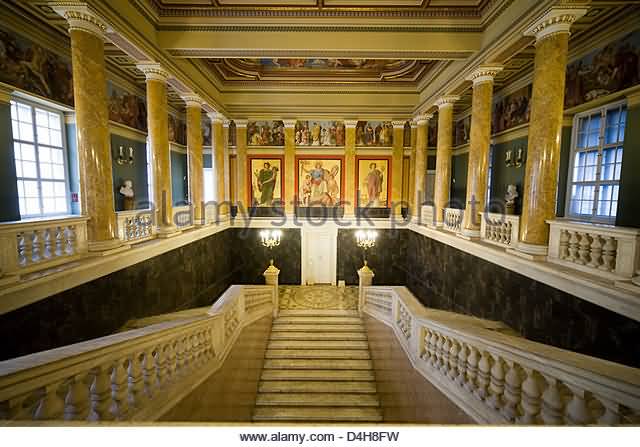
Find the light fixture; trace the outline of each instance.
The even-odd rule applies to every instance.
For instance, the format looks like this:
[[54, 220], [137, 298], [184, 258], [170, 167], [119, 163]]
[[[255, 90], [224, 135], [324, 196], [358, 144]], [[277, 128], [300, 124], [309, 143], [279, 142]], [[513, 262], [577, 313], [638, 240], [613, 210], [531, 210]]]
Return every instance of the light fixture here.
[[[271, 250], [275, 247], [280, 245], [282, 234], [282, 230], [262, 230], [260, 233], [261, 241], [262, 245], [266, 247]], [[273, 266], [274, 262], [273, 257], [270, 261], [270, 265]]]
[[374, 247], [376, 242], [377, 234], [375, 230], [359, 230], [355, 233], [357, 246], [363, 249], [364, 253], [363, 257], [365, 268], [367, 265], [366, 254], [366, 250]]
[[521, 167], [524, 162], [524, 150], [521, 146], [520, 148], [516, 149], [516, 155], [514, 160], [513, 151], [514, 150], [510, 149], [505, 152], [505, 163], [506, 167], [511, 167], [513, 166], [517, 167]]
[[118, 157], [116, 161], [118, 165], [129, 164], [133, 164], [134, 160], [133, 153], [134, 155], [134, 149], [130, 146], [128, 149], [128, 157], [125, 157], [124, 153], [124, 149], [123, 146], [119, 146], [119, 150]]

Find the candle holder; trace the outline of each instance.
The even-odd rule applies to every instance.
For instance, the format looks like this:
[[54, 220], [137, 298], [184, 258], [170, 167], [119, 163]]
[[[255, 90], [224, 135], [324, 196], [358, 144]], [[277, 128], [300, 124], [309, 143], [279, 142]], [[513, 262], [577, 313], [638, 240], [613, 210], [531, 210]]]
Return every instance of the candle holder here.
[[356, 237], [356, 242], [358, 247], [362, 248], [363, 252], [363, 256], [364, 268], [368, 268], [368, 263], [366, 259], [366, 251], [374, 247], [376, 243], [377, 233], [375, 230], [358, 230], [355, 235]]
[[119, 146], [119, 149], [118, 156], [116, 160], [117, 164], [120, 165], [128, 164], [131, 165], [134, 163], [134, 151], [133, 147], [130, 146], [128, 149], [128, 156], [124, 156], [124, 150], [123, 146]]
[[[271, 251], [275, 247], [280, 245], [282, 234], [282, 230], [263, 230], [260, 232], [261, 244]], [[274, 266], [274, 261], [272, 257], [270, 260], [270, 266]]]

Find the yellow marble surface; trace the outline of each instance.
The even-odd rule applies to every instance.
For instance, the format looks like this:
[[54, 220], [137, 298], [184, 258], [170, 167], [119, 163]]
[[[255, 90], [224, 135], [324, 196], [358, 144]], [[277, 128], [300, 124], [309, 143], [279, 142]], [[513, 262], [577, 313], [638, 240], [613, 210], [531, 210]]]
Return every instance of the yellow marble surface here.
[[248, 201], [247, 178], [246, 179], [247, 171], [247, 147], [246, 143], [247, 135], [247, 130], [246, 125], [240, 126], [236, 121], [236, 142], [237, 164], [237, 203], [246, 209], [251, 204]]
[[[415, 159], [415, 171], [414, 194], [413, 203], [419, 206], [425, 201], [425, 196], [426, 180], [425, 182], [427, 163], [427, 138], [428, 120], [423, 121], [419, 121], [416, 131], [415, 146], [416, 146]], [[417, 209], [415, 215], [418, 216], [421, 210]]]
[[355, 126], [348, 125], [345, 129], [345, 194], [343, 198], [347, 203], [345, 205], [345, 215], [350, 216], [354, 215], [356, 202], [355, 180], [356, 172], [356, 152], [355, 143], [356, 141]]
[[545, 246], [548, 242], [549, 232], [547, 220], [555, 217], [560, 149], [560, 138], [562, 125], [569, 33], [557, 33], [538, 41], [536, 47], [527, 157], [524, 184], [522, 212], [520, 223], [520, 239], [524, 244]]
[[205, 218], [204, 209], [203, 158], [202, 135], [202, 111], [200, 105], [188, 105], [186, 110], [187, 128], [188, 173], [190, 200], [194, 207], [194, 219], [195, 223], [204, 223]]
[[285, 125], [285, 136], [284, 159], [285, 175], [284, 179], [285, 183], [285, 189], [284, 193], [285, 201], [285, 212], [289, 214], [294, 212], [294, 204], [297, 193], [295, 190], [295, 177], [297, 174], [297, 168], [295, 165], [295, 122], [287, 122]]
[[403, 206], [402, 201], [403, 160], [404, 152], [403, 143], [404, 127], [404, 123], [394, 123], [393, 136], [392, 161], [391, 197], [392, 213], [397, 216], [401, 216], [401, 211]]
[[415, 168], [416, 146], [416, 140], [417, 128], [414, 126], [412, 126], [411, 131], [411, 139], [410, 166], [408, 175], [409, 177], [409, 189], [408, 193], [409, 201], [409, 208], [412, 213], [415, 208], [415, 204], [414, 200], [415, 196]]
[[453, 125], [453, 103], [445, 103], [439, 107], [436, 161], [436, 168], [434, 192], [434, 202], [436, 218], [436, 225], [441, 226], [443, 222], [443, 211], [448, 205], [450, 192], [451, 170], [452, 143]]
[[70, 30], [71, 47], [79, 165], [82, 212], [90, 217], [87, 223], [87, 235], [89, 242], [108, 243], [117, 239], [117, 226], [114, 208], [114, 196], [107, 96], [105, 72], [104, 41], [95, 35], [79, 30]]
[[221, 119], [216, 118], [212, 120], [213, 150], [215, 157], [216, 198], [218, 203], [220, 216], [228, 216], [229, 212], [229, 208], [226, 195], [225, 194], [225, 147], [223, 123]]
[[463, 224], [463, 233], [479, 237], [480, 225], [480, 218], [479, 213], [484, 210], [487, 185], [488, 166], [491, 128], [493, 81], [485, 80], [485, 81], [474, 84], [472, 98], [472, 111], [470, 135], [470, 143], [467, 182], [467, 194]]

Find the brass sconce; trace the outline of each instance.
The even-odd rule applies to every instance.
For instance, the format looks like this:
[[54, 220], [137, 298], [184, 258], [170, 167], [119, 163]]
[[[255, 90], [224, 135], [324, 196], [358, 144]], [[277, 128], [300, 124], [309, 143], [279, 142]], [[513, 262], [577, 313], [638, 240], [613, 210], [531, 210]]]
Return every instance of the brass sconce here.
[[123, 146], [119, 146], [119, 151], [118, 156], [116, 161], [118, 165], [122, 165], [127, 164], [132, 165], [134, 162], [134, 156], [133, 158], [134, 151], [133, 147], [130, 146], [128, 149], [128, 157], [125, 157], [124, 150]]
[[516, 150], [515, 159], [513, 155], [513, 150], [510, 149], [506, 151], [505, 156], [505, 166], [510, 167], [514, 166], [520, 168], [524, 162], [524, 149], [521, 147]]

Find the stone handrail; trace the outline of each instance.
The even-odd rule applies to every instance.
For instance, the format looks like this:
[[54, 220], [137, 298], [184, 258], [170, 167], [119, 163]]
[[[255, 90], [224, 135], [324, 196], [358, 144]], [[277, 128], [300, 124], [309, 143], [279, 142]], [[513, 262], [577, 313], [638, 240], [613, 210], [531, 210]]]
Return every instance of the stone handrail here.
[[173, 221], [177, 227], [181, 228], [185, 228], [193, 225], [193, 208], [189, 205], [182, 206], [173, 206]]
[[506, 334], [482, 321], [448, 312], [427, 309], [404, 287], [366, 287], [364, 291], [365, 301], [365, 312], [391, 326], [414, 367], [454, 402], [478, 422], [494, 424], [516, 423], [520, 424], [571, 425], [602, 424], [606, 425], [637, 424], [640, 420], [640, 370]]
[[460, 233], [464, 214], [464, 209], [445, 208], [443, 212], [444, 214], [443, 225], [443, 229], [456, 233]]
[[431, 227], [435, 227], [435, 210], [434, 206], [430, 205], [423, 205], [421, 208], [421, 221], [422, 225], [425, 225]]
[[137, 242], [147, 240], [153, 237], [155, 233], [153, 211], [147, 209], [143, 210], [121, 211], [116, 213], [117, 217], [117, 225], [119, 238], [124, 241], [136, 243]]
[[271, 314], [274, 289], [269, 286], [231, 286], [216, 302], [207, 313], [190, 318], [165, 322], [6, 361], [0, 362], [0, 419], [19, 422], [35, 420], [78, 421], [109, 421], [114, 420], [153, 421], [160, 417], [220, 367], [243, 327], [260, 318]]
[[70, 261], [81, 256], [87, 252], [87, 240], [86, 223], [89, 217], [81, 216], [69, 216], [60, 218], [27, 220], [0, 224], [0, 245], [2, 249], [0, 253], [0, 276], [22, 275]]
[[481, 229], [480, 229], [482, 241], [504, 247], [509, 247], [513, 248], [517, 245], [519, 238], [519, 225], [520, 217], [516, 215], [510, 215], [495, 213], [481, 212]]
[[630, 280], [640, 267], [640, 229], [557, 219], [548, 221], [550, 229], [548, 256], [549, 261], [613, 280], [619, 279]]

